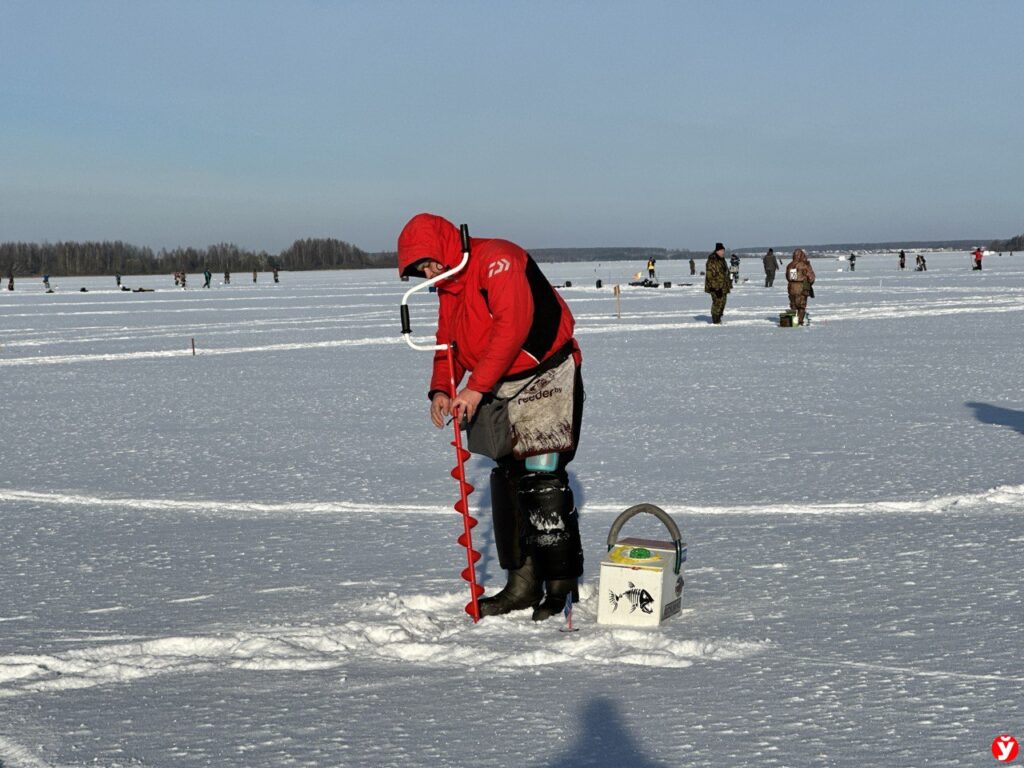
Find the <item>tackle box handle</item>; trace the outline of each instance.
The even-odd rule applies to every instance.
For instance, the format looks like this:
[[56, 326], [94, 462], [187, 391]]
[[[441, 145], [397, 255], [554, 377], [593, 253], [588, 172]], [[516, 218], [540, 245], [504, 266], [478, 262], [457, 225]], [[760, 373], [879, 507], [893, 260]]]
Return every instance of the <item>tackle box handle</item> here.
[[658, 518], [665, 526], [672, 537], [676, 552], [675, 573], [679, 574], [683, 558], [683, 544], [680, 530], [671, 516], [658, 506], [648, 503], [642, 503], [630, 507], [619, 514], [612, 524], [607, 540], [608, 552], [612, 549], [618, 541], [619, 534], [624, 524], [633, 517], [642, 513], [648, 513]]

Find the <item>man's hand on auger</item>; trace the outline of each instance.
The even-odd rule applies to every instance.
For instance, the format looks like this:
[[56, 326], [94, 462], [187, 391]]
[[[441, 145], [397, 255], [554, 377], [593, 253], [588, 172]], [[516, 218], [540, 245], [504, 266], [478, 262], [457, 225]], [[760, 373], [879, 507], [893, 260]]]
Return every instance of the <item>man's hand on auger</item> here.
[[483, 396], [483, 393], [466, 388], [459, 392], [454, 400], [451, 404], [451, 413], [457, 418], [462, 419], [467, 423], [472, 421]]

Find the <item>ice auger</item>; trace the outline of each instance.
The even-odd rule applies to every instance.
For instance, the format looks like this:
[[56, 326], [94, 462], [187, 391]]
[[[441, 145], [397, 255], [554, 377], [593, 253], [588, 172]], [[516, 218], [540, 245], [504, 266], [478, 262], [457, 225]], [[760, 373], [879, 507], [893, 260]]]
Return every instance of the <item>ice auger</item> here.
[[[462, 515], [464, 530], [457, 540], [467, 551], [467, 566], [461, 571], [461, 577], [469, 582], [471, 598], [465, 609], [476, 623], [480, 617], [478, 599], [485, 589], [476, 582], [475, 565], [482, 555], [473, 548], [471, 531], [479, 522], [469, 514], [468, 497], [475, 489], [467, 482], [465, 472], [465, 461], [472, 454], [463, 448], [459, 418], [453, 418], [454, 438], [451, 444], [455, 449], [457, 462], [450, 475], [458, 482], [460, 497], [453, 507]], [[470, 253], [470, 240], [467, 225], [462, 224], [460, 230], [463, 257], [459, 264], [451, 269], [409, 289], [403, 296], [400, 307], [403, 338], [413, 350], [428, 351], [446, 350], [449, 372], [449, 396], [453, 401], [457, 393], [456, 389], [453, 342], [441, 344], [418, 344], [412, 341], [408, 299], [414, 292], [426, 289], [464, 269], [468, 262]]]

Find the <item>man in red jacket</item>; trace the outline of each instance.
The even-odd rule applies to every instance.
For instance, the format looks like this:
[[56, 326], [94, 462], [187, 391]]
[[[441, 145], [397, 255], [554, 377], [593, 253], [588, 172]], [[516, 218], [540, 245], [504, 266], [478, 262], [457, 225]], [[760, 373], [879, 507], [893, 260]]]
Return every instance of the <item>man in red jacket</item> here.
[[[584, 393], [580, 372], [581, 354], [573, 336], [574, 319], [568, 307], [525, 250], [506, 240], [473, 238], [466, 267], [436, 285], [440, 304], [436, 343], [454, 345], [456, 395], [450, 398], [447, 356], [443, 350], [435, 353], [429, 391], [431, 421], [440, 428], [449, 414], [472, 423], [482, 402], [499, 392], [510, 398], [509, 414], [512, 425], [512, 453], [497, 457], [490, 479], [495, 542], [501, 566], [509, 571], [508, 584], [497, 594], [479, 601], [482, 616], [498, 615], [533, 606], [533, 620], [542, 620], [561, 612], [570, 593], [577, 599], [577, 579], [582, 575], [583, 559], [577, 516], [565, 466], [575, 457], [580, 431]], [[411, 218], [398, 238], [399, 275], [433, 278], [456, 267], [462, 260], [461, 237], [455, 225], [440, 216], [424, 213]], [[530, 394], [542, 381], [548, 389]], [[535, 422], [547, 425], [546, 429], [530, 429]]]

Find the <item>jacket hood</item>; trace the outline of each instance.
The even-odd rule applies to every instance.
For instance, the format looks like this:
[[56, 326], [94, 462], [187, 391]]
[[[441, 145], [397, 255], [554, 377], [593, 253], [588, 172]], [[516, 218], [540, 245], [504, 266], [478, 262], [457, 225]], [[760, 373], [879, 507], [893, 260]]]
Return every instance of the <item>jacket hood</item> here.
[[418, 270], [410, 269], [420, 260], [425, 258], [434, 259], [450, 269], [458, 265], [462, 257], [460, 232], [455, 225], [442, 217], [428, 213], [420, 213], [413, 217], [404, 227], [398, 238], [398, 270], [400, 276], [408, 274], [421, 274]]

